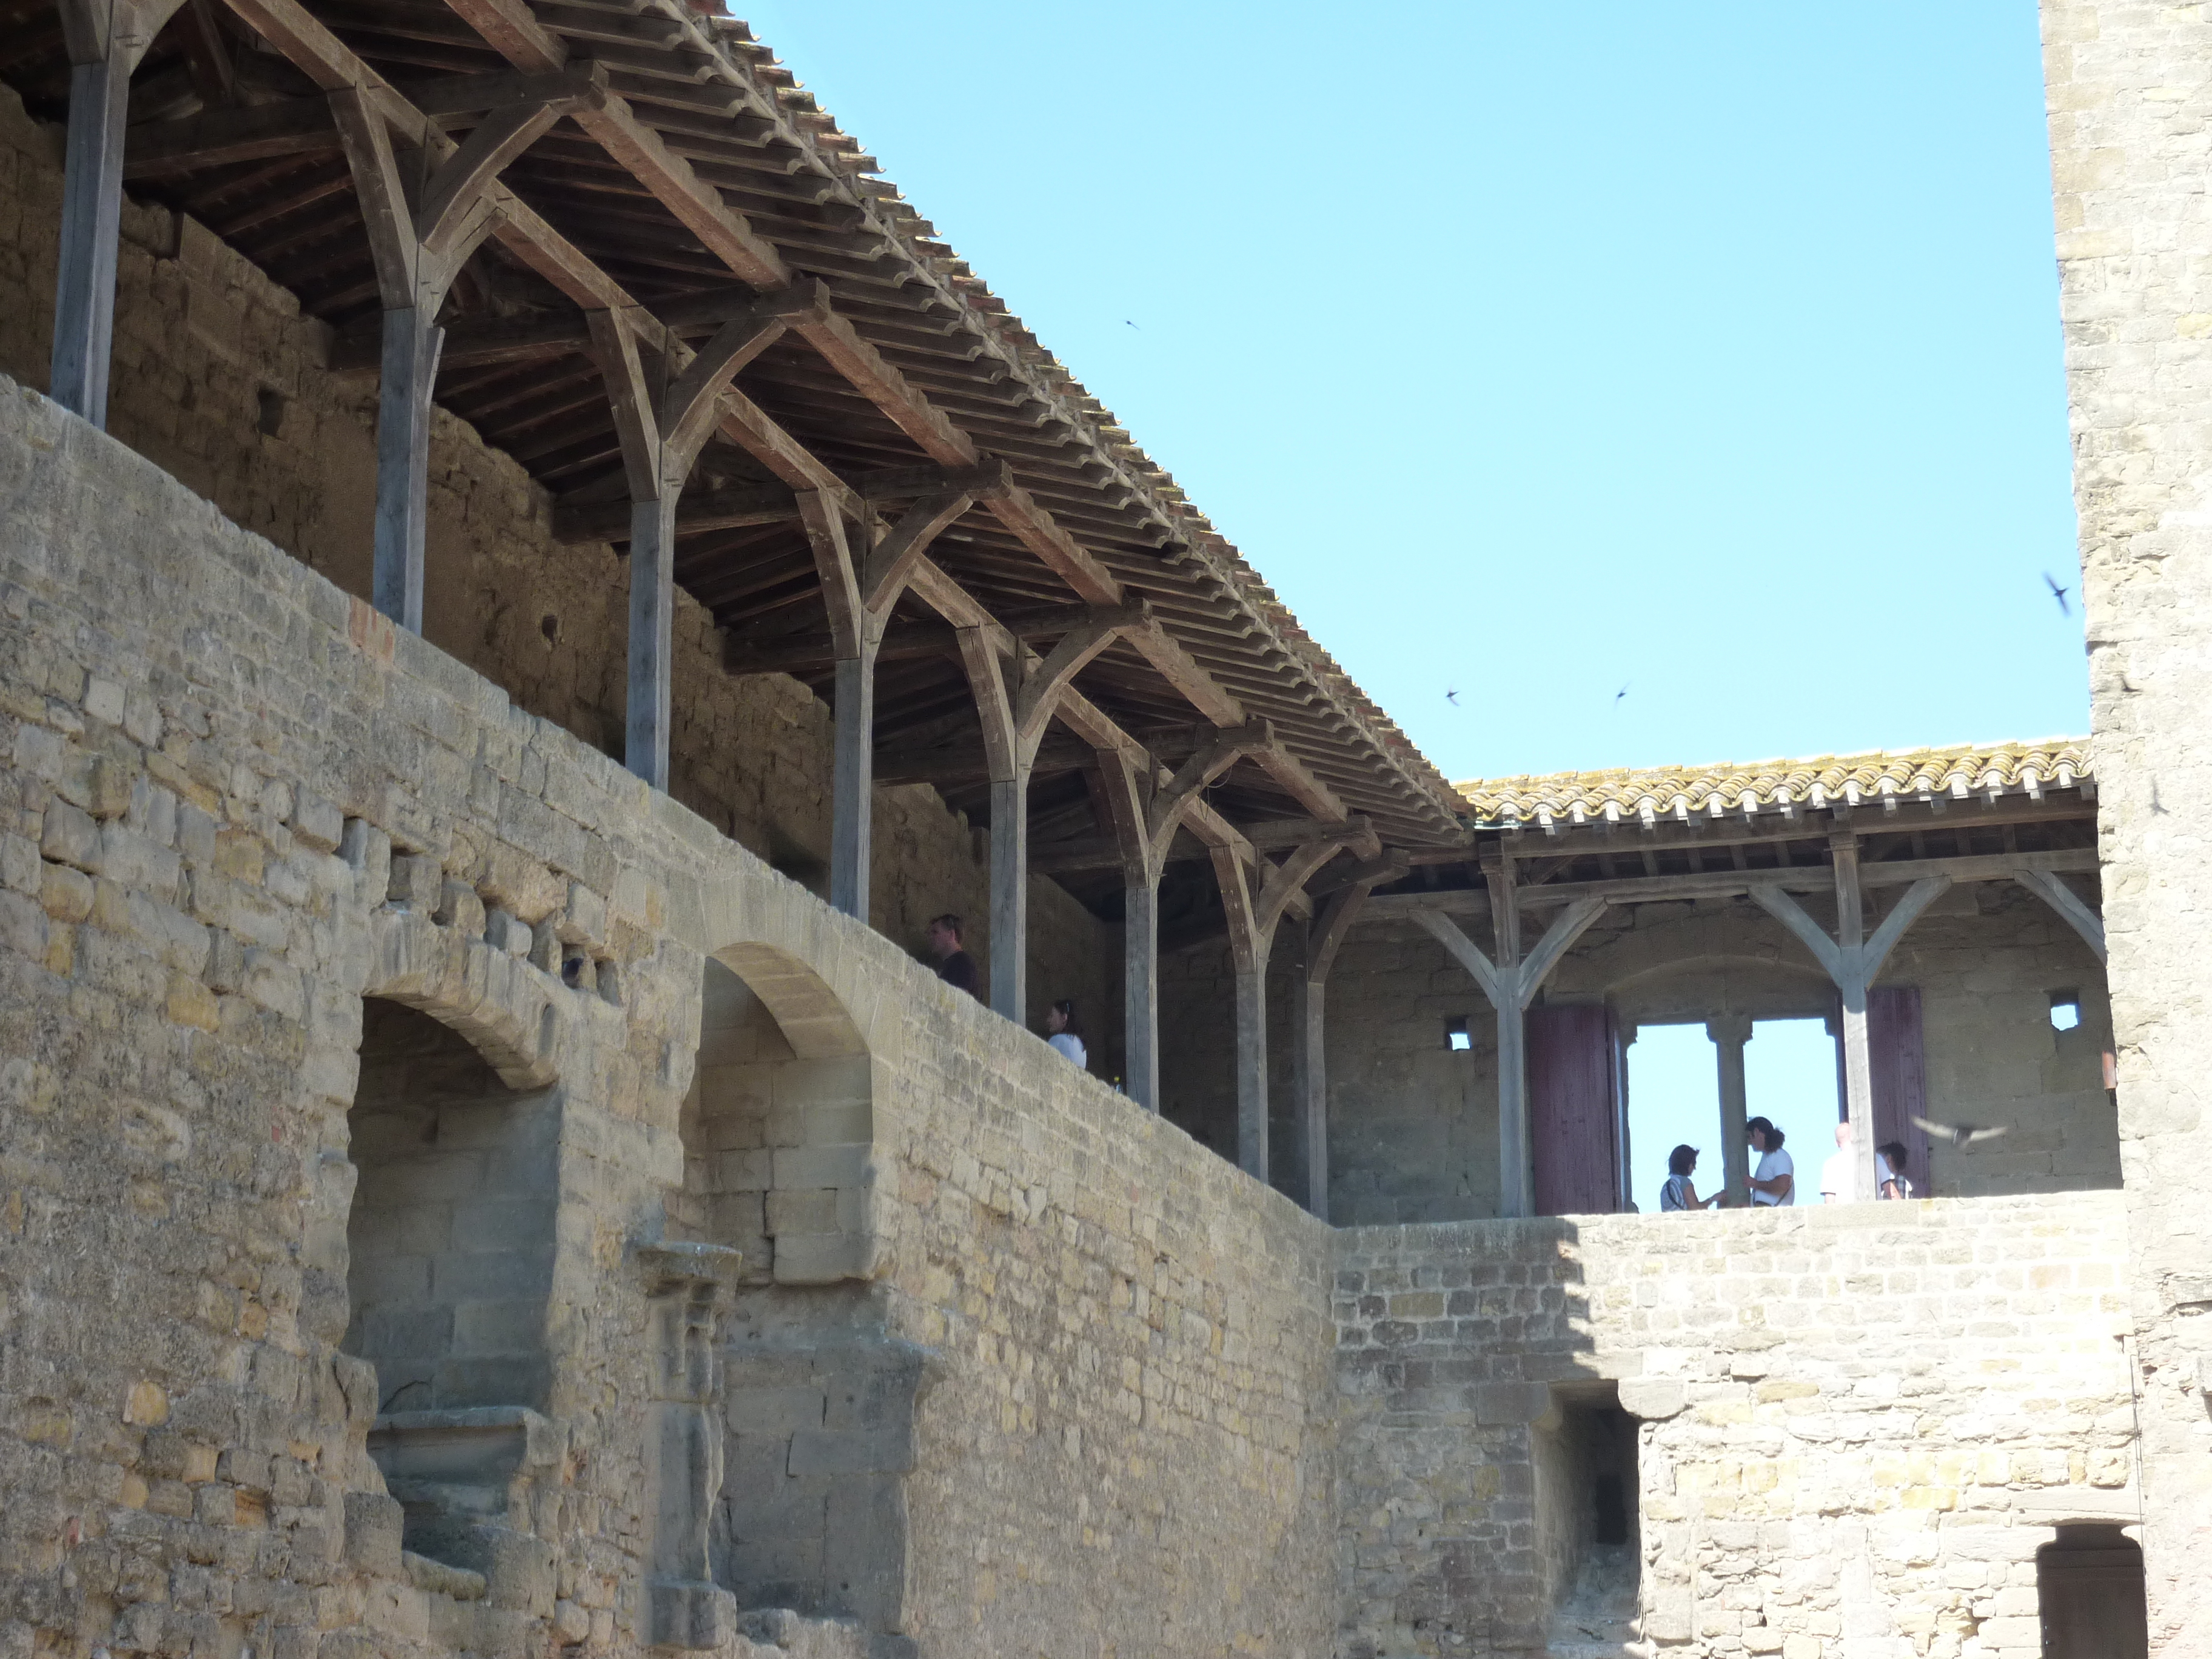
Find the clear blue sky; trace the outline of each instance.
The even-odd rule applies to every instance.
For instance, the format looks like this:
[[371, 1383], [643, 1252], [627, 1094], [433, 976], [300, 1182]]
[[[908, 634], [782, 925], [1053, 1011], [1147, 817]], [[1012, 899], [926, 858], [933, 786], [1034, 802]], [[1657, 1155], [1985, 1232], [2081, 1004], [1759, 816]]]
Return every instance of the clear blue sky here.
[[1128, 3], [734, 3], [946, 238], [1178, 481], [1449, 776], [1772, 756], [2082, 731], [2087, 707], [2080, 622], [2060, 615], [2041, 573], [2072, 585], [2075, 563], [2035, 8], [2026, 0], [1926, 3], [1630, 5]]

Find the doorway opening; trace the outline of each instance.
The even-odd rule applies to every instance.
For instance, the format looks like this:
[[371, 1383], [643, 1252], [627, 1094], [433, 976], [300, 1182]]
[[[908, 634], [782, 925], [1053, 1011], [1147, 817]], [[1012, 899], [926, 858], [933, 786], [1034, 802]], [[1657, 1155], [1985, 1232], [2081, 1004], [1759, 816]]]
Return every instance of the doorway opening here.
[[1614, 1384], [1554, 1387], [1551, 1427], [1540, 1421], [1533, 1431], [1539, 1566], [1551, 1620], [1550, 1644], [1553, 1651], [1611, 1646], [1636, 1639], [1640, 1577], [1638, 1424], [1619, 1405]]
[[2037, 1576], [2044, 1659], [2146, 1659], [2148, 1646], [2145, 1575], [2142, 1548], [2116, 1525], [2061, 1525], [2057, 1540], [2037, 1551]]

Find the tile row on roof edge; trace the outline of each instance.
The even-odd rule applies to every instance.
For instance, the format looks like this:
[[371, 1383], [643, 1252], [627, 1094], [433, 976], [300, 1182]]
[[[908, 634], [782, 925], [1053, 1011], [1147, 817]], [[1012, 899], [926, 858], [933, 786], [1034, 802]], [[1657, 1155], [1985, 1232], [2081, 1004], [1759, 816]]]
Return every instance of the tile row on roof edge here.
[[[937, 263], [878, 193], [897, 189], [872, 163], [865, 172], [855, 165], [857, 139], [852, 154], [822, 143], [825, 135], [848, 138], [742, 20], [697, 15], [682, 0], [647, 0], [690, 31], [696, 45], [740, 79], [789, 82], [777, 90], [802, 94], [824, 120], [819, 131], [790, 120], [781, 96], [761, 99], [766, 116], [785, 128], [785, 141], [814, 158], [823, 172], [852, 189], [854, 203], [973, 325], [980, 338], [1010, 353], [1009, 368], [1039, 401], [1059, 405], [1079, 439], [1146, 506], [1160, 526], [1195, 551], [1201, 538], [1217, 545], [1234, 569], [1258, 578], [1249, 561], [1195, 508], [1169, 472], [1142, 451], [1107, 409], [1082, 386], [945, 243], [938, 243], [966, 278], [945, 280], [933, 268]], [[1276, 621], [1255, 604], [1254, 617], [1277, 647], [1307, 671], [1318, 691], [1365, 735], [1386, 764], [1396, 761], [1401, 775], [1446, 822], [1455, 823], [1466, 808], [1449, 781], [1324, 648], [1294, 649]], [[753, 48], [734, 53], [726, 35]], [[1216, 568], [1212, 573], [1233, 592], [1237, 586]], [[1018, 333], [1026, 343], [1008, 343], [1008, 333]]]

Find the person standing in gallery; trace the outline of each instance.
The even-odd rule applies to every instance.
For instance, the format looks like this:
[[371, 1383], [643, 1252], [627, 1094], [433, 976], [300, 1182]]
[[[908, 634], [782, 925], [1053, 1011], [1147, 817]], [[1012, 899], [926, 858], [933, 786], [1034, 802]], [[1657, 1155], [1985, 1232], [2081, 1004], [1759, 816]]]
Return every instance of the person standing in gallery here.
[[1877, 1149], [1878, 1164], [1879, 1198], [1887, 1200], [1911, 1200], [1915, 1190], [1905, 1173], [1907, 1149], [1901, 1141], [1882, 1143]]
[[1835, 1204], [1852, 1202], [1856, 1197], [1856, 1160], [1853, 1149], [1854, 1136], [1852, 1124], [1847, 1120], [1838, 1122], [1835, 1131], [1836, 1152], [1824, 1162], [1821, 1170], [1820, 1193], [1824, 1203]]
[[973, 958], [963, 947], [963, 921], [958, 915], [949, 913], [933, 918], [927, 925], [927, 943], [939, 979], [981, 1000], [978, 972]]
[[1698, 1150], [1685, 1144], [1677, 1146], [1669, 1155], [1669, 1176], [1662, 1188], [1659, 1206], [1662, 1212], [1706, 1209], [1723, 1203], [1724, 1193], [1700, 1200], [1691, 1178], [1698, 1162]]
[[1751, 1118], [1746, 1127], [1750, 1147], [1761, 1154], [1756, 1170], [1748, 1180], [1751, 1203], [1753, 1207], [1794, 1205], [1794, 1160], [1784, 1148], [1786, 1136], [1765, 1116]]
[[1073, 1001], [1063, 999], [1051, 1004], [1047, 1018], [1048, 1043], [1081, 1069], [1087, 1070], [1087, 1050], [1078, 1025]]

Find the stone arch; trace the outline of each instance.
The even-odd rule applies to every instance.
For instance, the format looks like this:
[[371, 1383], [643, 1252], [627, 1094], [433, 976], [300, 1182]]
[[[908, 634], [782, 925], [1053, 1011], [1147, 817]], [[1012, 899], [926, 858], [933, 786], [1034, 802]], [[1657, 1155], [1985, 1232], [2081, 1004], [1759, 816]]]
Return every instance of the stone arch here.
[[555, 1255], [562, 1094], [556, 1057], [562, 1024], [557, 990], [520, 958], [422, 915], [387, 910], [374, 917], [371, 965], [363, 981], [359, 1074], [347, 1121], [355, 1188], [346, 1219], [348, 1319], [343, 1348], [375, 1366], [380, 1416], [500, 1407], [542, 1408], [550, 1387], [550, 1317]]
[[686, 1165], [684, 1192], [672, 1205], [672, 1233], [743, 1251], [743, 1279], [754, 1284], [823, 1285], [868, 1277], [872, 1265], [874, 1059], [856, 1021], [822, 975], [787, 948], [754, 939], [724, 945], [705, 958], [702, 975], [701, 1042], [693, 1079], [678, 1120]]

